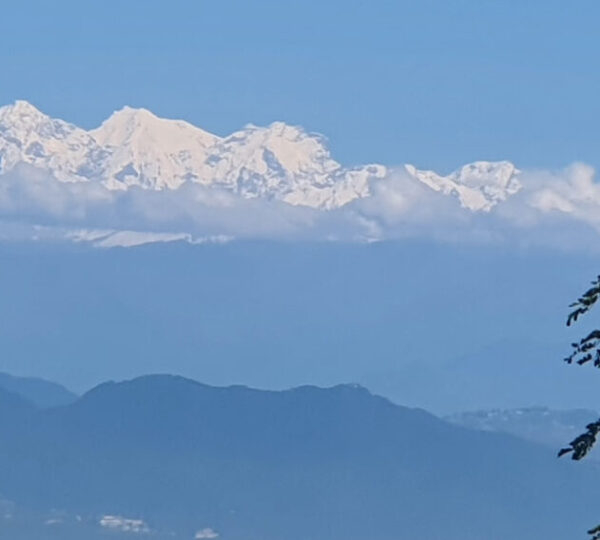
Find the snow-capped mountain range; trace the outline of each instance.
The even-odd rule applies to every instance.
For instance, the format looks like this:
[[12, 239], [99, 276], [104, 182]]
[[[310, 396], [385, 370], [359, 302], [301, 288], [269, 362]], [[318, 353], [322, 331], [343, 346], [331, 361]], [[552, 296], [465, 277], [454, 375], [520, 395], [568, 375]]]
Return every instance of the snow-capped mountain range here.
[[[334, 209], [370, 195], [372, 182], [389, 174], [385, 166], [374, 164], [346, 169], [332, 158], [323, 137], [307, 133], [300, 128], [276, 122], [267, 127], [248, 126], [226, 137], [219, 137], [183, 121], [162, 119], [147, 110], [126, 107], [114, 113], [96, 129], [87, 131], [65, 121], [51, 118], [25, 100], [0, 108], [0, 174], [12, 170], [20, 163], [28, 163], [49, 173], [61, 182], [96, 182], [111, 190], [127, 190], [133, 187], [154, 190], [175, 190], [188, 183], [224, 189], [247, 198], [277, 199], [292, 205], [323, 209]], [[464, 208], [474, 211], [487, 211], [519, 190], [518, 170], [509, 162], [477, 162], [445, 177], [407, 165], [409, 175], [432, 190], [457, 197]]]
[[409, 164], [391, 167], [378, 164], [346, 167], [332, 157], [324, 137], [278, 121], [264, 128], [251, 125], [223, 138], [181, 120], [161, 119], [148, 110], [127, 107], [115, 112], [97, 128], [88, 130], [49, 116], [24, 100], [0, 108], [0, 240], [62, 240], [90, 243], [102, 247], [131, 246], [149, 242], [220, 242], [238, 238], [329, 240], [360, 242], [423, 236], [445, 241], [499, 241], [587, 246], [600, 232], [600, 186], [596, 185], [594, 168], [576, 163], [561, 171], [527, 170], [522, 172], [508, 161], [476, 161], [444, 176]]

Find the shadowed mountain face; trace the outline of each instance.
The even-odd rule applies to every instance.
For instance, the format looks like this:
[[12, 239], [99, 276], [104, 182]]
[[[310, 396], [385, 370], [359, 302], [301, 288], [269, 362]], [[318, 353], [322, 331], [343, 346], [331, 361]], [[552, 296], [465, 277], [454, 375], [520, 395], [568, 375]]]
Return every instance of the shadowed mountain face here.
[[140, 520], [157, 538], [193, 538], [196, 533], [243, 540], [357, 539], [395, 540], [421, 537], [453, 539], [561, 539], [576, 535], [595, 522], [594, 509], [574, 504], [569, 495], [576, 492], [580, 501], [592, 500], [597, 491], [598, 475], [594, 468], [557, 461], [551, 451], [506, 435], [467, 430], [442, 421], [421, 410], [401, 408], [354, 385], [343, 385], [327, 389], [304, 387], [282, 392], [257, 391], [243, 387], [215, 388], [172, 376], [149, 376], [127, 382], [102, 384], [69, 406], [40, 411], [0, 398], [2, 433], [10, 433], [0, 446], [0, 487], [6, 503], [13, 505], [13, 517], [0, 523], [15, 538], [32, 539], [18, 523], [40, 523], [36, 538], [58, 533], [60, 538], [102, 537], [101, 515], [118, 516], [113, 534], [127, 536], [122, 519]]
[[12, 393], [20, 396], [41, 408], [46, 408], [70, 404], [77, 399], [77, 395], [71, 392], [62, 386], [56, 383], [37, 378], [29, 377], [19, 377], [0, 372], [0, 388]]

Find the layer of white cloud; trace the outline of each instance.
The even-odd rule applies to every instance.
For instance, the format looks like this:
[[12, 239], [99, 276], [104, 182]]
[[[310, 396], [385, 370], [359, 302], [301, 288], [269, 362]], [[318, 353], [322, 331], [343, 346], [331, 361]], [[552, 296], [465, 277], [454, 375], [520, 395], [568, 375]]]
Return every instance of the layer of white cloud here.
[[46, 173], [27, 165], [20, 165], [0, 177], [0, 240], [36, 239], [40, 240], [61, 239], [91, 243], [102, 247], [131, 246], [151, 242], [183, 241], [190, 242], [220, 242], [237, 239], [371, 241], [408, 238], [426, 238], [452, 242], [497, 242], [521, 245], [536, 245], [580, 249], [593, 248], [600, 233], [600, 184], [596, 183], [594, 169], [584, 164], [574, 164], [561, 171], [525, 170], [518, 176], [523, 188], [485, 212], [475, 212], [463, 207], [457, 197], [437, 191], [416, 179], [403, 168], [392, 169], [385, 178], [371, 181], [370, 194], [332, 211], [295, 206], [273, 199], [246, 199], [229, 191], [188, 183], [178, 189], [158, 191], [135, 188], [112, 191], [95, 182], [68, 183], [57, 181]]

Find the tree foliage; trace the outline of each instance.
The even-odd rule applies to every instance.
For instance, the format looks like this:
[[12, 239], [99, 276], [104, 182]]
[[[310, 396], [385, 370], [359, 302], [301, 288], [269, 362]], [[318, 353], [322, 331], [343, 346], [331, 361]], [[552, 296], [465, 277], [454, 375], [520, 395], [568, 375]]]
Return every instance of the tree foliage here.
[[[577, 342], [571, 344], [572, 348], [571, 354], [564, 359], [569, 364], [583, 365], [592, 362], [595, 367], [600, 368], [600, 329], [595, 329]], [[600, 433], [600, 418], [598, 420], [587, 425], [585, 431], [570, 442], [568, 446], [559, 450], [558, 455], [560, 457], [566, 454], [570, 454], [572, 459], [577, 461], [583, 459], [591, 450], [595, 444]], [[567, 318], [567, 326], [571, 326], [581, 316], [587, 313], [596, 303], [600, 298], [600, 275], [591, 284], [592, 286], [574, 302], [570, 305], [572, 309]], [[600, 524], [587, 532], [594, 540], [600, 540]]]

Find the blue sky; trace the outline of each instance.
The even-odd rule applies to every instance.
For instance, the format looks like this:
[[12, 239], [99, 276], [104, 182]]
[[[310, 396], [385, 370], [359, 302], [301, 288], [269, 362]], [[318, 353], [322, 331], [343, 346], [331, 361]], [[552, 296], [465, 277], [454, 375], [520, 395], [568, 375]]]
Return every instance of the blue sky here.
[[554, 0], [518, 2], [425, 0], [417, 2], [393, 1], [224, 1], [118, 2], [111, 0], [96, 4], [62, 0], [51, 2], [36, 0], [25, 3], [7, 2], [2, 9], [0, 104], [24, 97], [50, 114], [91, 128], [114, 110], [126, 104], [147, 107], [162, 116], [184, 118], [218, 134], [226, 134], [250, 122], [262, 125], [280, 119], [329, 136], [335, 157], [347, 164], [375, 161], [390, 164], [410, 162], [445, 172], [474, 159], [509, 159], [524, 167], [561, 168], [578, 159], [599, 166], [600, 137], [598, 128], [600, 73], [596, 68], [600, 37], [596, 29], [600, 5], [592, 0], [568, 4]]

